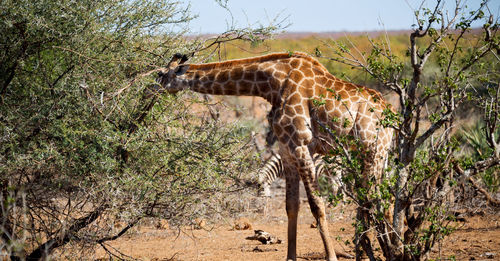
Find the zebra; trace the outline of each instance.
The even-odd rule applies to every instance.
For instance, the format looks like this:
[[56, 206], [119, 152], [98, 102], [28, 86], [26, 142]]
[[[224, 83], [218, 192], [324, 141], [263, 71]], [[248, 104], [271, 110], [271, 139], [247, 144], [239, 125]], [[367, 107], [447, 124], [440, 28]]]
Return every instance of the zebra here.
[[[258, 170], [257, 175], [257, 182], [259, 187], [258, 194], [260, 196], [267, 197], [271, 197], [271, 186], [274, 181], [279, 178], [284, 178], [283, 163], [280, 154], [273, 154], [271, 158], [266, 161], [264, 166]], [[313, 155], [313, 160], [316, 167], [316, 174], [327, 174], [331, 188], [335, 195], [342, 184], [341, 177], [339, 170], [332, 174], [327, 173], [323, 173], [325, 170], [325, 165], [323, 160], [322, 155], [318, 154]]]

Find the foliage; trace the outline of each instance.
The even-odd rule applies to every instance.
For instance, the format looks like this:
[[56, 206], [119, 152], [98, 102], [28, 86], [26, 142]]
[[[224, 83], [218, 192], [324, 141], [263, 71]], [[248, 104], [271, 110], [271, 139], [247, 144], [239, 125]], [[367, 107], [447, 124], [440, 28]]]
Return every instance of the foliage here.
[[[363, 160], [370, 157], [370, 150], [360, 153], [359, 144], [349, 136], [343, 137], [330, 132], [340, 148], [332, 152], [332, 156], [340, 155], [343, 160], [340, 165], [346, 174], [343, 181], [346, 185], [344, 191], [358, 206], [355, 241], [359, 256], [361, 247], [371, 260], [375, 260], [373, 240], [366, 235], [373, 227], [377, 232], [377, 240], [385, 258], [392, 260], [420, 260], [426, 257], [436, 242], [453, 232], [452, 213], [454, 187], [461, 181], [478, 174], [496, 171], [500, 160], [500, 139], [498, 135], [499, 99], [500, 39], [498, 33], [499, 26], [492, 16], [485, 17], [486, 1], [473, 9], [468, 9], [458, 3], [451, 17], [447, 17], [441, 1], [437, 1], [433, 8], [422, 7], [414, 13], [418, 24], [409, 35], [409, 44], [404, 52], [394, 50], [389, 37], [368, 40], [371, 46], [369, 50], [359, 48], [350, 41], [339, 40], [325, 43], [324, 47], [314, 50], [317, 56], [361, 70], [369, 75], [385, 90], [389, 90], [399, 103], [395, 107], [395, 111], [385, 110], [379, 125], [396, 129], [395, 145], [387, 169], [380, 181], [369, 179], [364, 181]], [[468, 117], [466, 110], [481, 115], [480, 120], [484, 126], [481, 130], [484, 139], [480, 156], [465, 155], [457, 152], [459, 143], [453, 135], [454, 129], [465, 124], [461, 117]], [[484, 24], [481, 32], [470, 28], [475, 21]]]
[[[485, 136], [485, 124], [481, 121], [470, 127], [463, 128], [457, 135], [457, 139], [467, 147], [463, 148], [467, 150], [463, 155], [461, 163], [465, 166], [470, 166], [477, 161], [486, 159], [495, 152], [493, 150], [489, 145]], [[489, 191], [496, 192], [500, 187], [500, 183], [499, 168], [498, 167], [491, 168], [481, 173], [481, 179]], [[500, 136], [500, 130], [497, 129], [495, 135], [496, 137]]]
[[[192, 50], [203, 47], [202, 43], [183, 40], [186, 24], [192, 18], [188, 7], [174, 1], [139, 0], [129, 1], [66, 1], [42, 0], [38, 1], [3, 1], [0, 10], [0, 220], [1, 252], [10, 254], [12, 260], [43, 258], [69, 242], [89, 250], [98, 243], [105, 247], [107, 241], [116, 239], [142, 219], [149, 216], [167, 218], [171, 224], [185, 224], [197, 215], [219, 215], [225, 211], [218, 203], [227, 199], [227, 194], [241, 190], [241, 176], [253, 161], [244, 140], [250, 130], [241, 126], [224, 126], [219, 119], [188, 112], [193, 101], [182, 97], [161, 97], [145, 98], [144, 89], [153, 83], [154, 70], [165, 63], [174, 52]], [[239, 33], [239, 40], [248, 34], [258, 37], [264, 37], [275, 29], [263, 28], [232, 30]], [[113, 227], [117, 221], [125, 222], [126, 226], [120, 229]], [[229, 34], [225, 40], [233, 40]]]

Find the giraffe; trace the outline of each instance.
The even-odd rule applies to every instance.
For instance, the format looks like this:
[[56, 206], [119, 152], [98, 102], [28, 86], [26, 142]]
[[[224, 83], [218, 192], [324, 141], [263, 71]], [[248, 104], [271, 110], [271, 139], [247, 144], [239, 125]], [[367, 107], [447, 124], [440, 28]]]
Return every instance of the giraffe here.
[[167, 66], [160, 71], [158, 79], [158, 92], [175, 93], [186, 89], [205, 94], [222, 95], [261, 96], [272, 105], [268, 118], [270, 125], [279, 142], [279, 153], [282, 159], [286, 182], [286, 210], [288, 219], [287, 238], [287, 260], [296, 260], [297, 232], [297, 224], [299, 205], [299, 179], [303, 182], [312, 214], [316, 219], [325, 250], [327, 260], [337, 260], [328, 228], [325, 213], [325, 205], [317, 192], [318, 188], [313, 157], [316, 153], [324, 155], [336, 145], [330, 133], [325, 132], [325, 126], [337, 135], [351, 135], [358, 139], [363, 147], [367, 148], [363, 173], [366, 180], [374, 177], [380, 179], [391, 142], [393, 130], [389, 128], [384, 128], [378, 124], [383, 112], [388, 106], [379, 93], [371, 89], [341, 80], [332, 75], [315, 59], [304, 53], [299, 52], [275, 53], [257, 57], [202, 64], [185, 64], [188, 57], [176, 54]]

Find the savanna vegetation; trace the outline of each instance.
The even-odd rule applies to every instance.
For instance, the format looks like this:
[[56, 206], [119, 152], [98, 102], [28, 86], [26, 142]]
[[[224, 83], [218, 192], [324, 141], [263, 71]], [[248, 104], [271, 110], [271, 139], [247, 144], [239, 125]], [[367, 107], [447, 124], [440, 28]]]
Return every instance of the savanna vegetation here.
[[[248, 145], [251, 128], [244, 125], [222, 125], [218, 119], [207, 113], [192, 113], [189, 104], [204, 102], [179, 97], [145, 98], [144, 90], [155, 81], [154, 70], [167, 62], [174, 52], [187, 52], [206, 47], [205, 42], [184, 40], [187, 22], [193, 18], [188, 5], [175, 1], [67, 1], [44, 0], [40, 1], [3, 1], [0, 10], [0, 217], [0, 254], [14, 260], [42, 260], [55, 252], [78, 260], [98, 244], [110, 251], [110, 256], [122, 256], [106, 247], [108, 241], [118, 238], [145, 217], [160, 217], [168, 220], [171, 225], [188, 223], [201, 215], [218, 216], [238, 208], [238, 204], [227, 204], [231, 196], [244, 188], [241, 179], [254, 159]], [[266, 37], [277, 28], [271, 27], [231, 29], [222, 39], [254, 37], [258, 39]], [[69, 243], [73, 251], [64, 252]]]
[[[481, 191], [488, 205], [494, 208], [499, 208], [499, 201], [478, 186], [477, 181], [482, 179], [491, 192], [497, 190], [498, 173], [500, 160], [500, 132], [498, 128], [500, 79], [500, 43], [498, 18], [489, 12], [487, 0], [469, 8], [457, 0], [454, 10], [446, 12], [442, 1], [437, 1], [431, 6], [415, 10], [416, 26], [408, 35], [406, 49], [394, 48], [390, 38], [384, 35], [377, 39], [369, 39], [371, 47], [368, 51], [359, 48], [351, 41], [335, 41], [325, 47], [316, 49], [316, 55], [361, 70], [397, 99], [396, 108], [384, 111], [384, 117], [379, 120], [379, 125], [396, 129], [395, 145], [382, 180], [371, 180], [367, 186], [363, 184], [363, 171], [367, 156], [352, 148], [359, 148], [360, 144], [348, 136], [340, 137], [330, 132], [340, 146], [330, 154], [342, 157], [342, 163], [334, 165], [347, 173], [343, 178], [346, 185], [345, 193], [358, 207], [355, 240], [357, 259], [364, 253], [371, 260], [376, 260], [374, 252], [378, 248], [387, 260], [417, 260], [426, 259], [436, 242], [453, 232], [456, 211], [463, 208], [465, 202], [476, 199], [463, 189], [471, 186]], [[462, 147], [472, 147], [472, 153], [463, 152]], [[482, 29], [472, 30], [473, 23], [481, 25]], [[376, 238], [370, 238], [368, 234], [375, 229]], [[464, 129], [469, 124], [471, 129]]]
[[[500, 203], [495, 197], [500, 185], [499, 168], [500, 139], [498, 127], [500, 54], [497, 17], [490, 16], [486, 3], [468, 9], [457, 1], [456, 13], [445, 14], [440, 1], [426, 9], [415, 10], [417, 24], [407, 32], [327, 38], [318, 36], [264, 40], [281, 30], [282, 23], [256, 28], [229, 28], [227, 33], [212, 37], [185, 37], [189, 30], [186, 23], [193, 18], [188, 5], [175, 1], [86, 1], [4, 1], [0, 7], [0, 243], [0, 254], [15, 260], [39, 260], [55, 254], [78, 260], [98, 245], [107, 250], [110, 257], [123, 258], [127, 255], [110, 249], [107, 242], [117, 239], [145, 218], [165, 218], [172, 225], [188, 224], [199, 216], [221, 217], [242, 211], [239, 201], [247, 188], [248, 175], [258, 159], [249, 137], [256, 126], [245, 123], [223, 124], [210, 103], [196, 95], [156, 96], [145, 95], [145, 90], [154, 83], [157, 69], [166, 64], [174, 53], [193, 54], [192, 60], [200, 62], [253, 56], [272, 51], [303, 51], [315, 56], [337, 77], [378, 89], [395, 105], [380, 124], [391, 127], [398, 133], [383, 183], [372, 182], [367, 189], [355, 185], [361, 174], [363, 156], [348, 149], [333, 151], [331, 156], [343, 159], [332, 161], [331, 167], [343, 169], [345, 186], [340, 194], [330, 195], [332, 203], [346, 198], [359, 206], [354, 239], [360, 258], [362, 251], [375, 261], [374, 251], [382, 251], [385, 258], [393, 260], [424, 260], [433, 246], [453, 231], [454, 214], [471, 203], [498, 210]], [[341, 136], [337, 141], [347, 149], [357, 141]], [[375, 227], [377, 238], [370, 238], [364, 232]], [[389, 218], [385, 215], [389, 209], [394, 210]]]

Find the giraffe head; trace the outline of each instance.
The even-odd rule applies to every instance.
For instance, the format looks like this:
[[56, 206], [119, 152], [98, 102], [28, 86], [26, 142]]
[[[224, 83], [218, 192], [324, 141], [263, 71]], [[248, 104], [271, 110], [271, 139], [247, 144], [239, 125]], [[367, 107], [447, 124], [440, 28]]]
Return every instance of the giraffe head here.
[[188, 59], [187, 55], [182, 55], [178, 53], [172, 57], [171, 61], [167, 64], [166, 68], [162, 69], [158, 74], [158, 81], [160, 84], [162, 89], [169, 93], [175, 93], [182, 90], [186, 86], [183, 86], [177, 77], [183, 75], [189, 68], [189, 64], [184, 64]]

